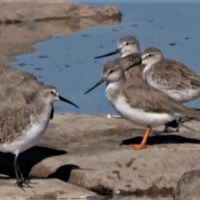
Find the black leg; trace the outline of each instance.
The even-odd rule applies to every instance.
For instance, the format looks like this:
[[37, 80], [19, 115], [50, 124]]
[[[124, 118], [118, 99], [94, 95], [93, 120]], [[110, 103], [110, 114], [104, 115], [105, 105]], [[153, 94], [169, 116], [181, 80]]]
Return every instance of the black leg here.
[[174, 120], [165, 124], [165, 128], [164, 128], [163, 132], [167, 132], [166, 133], [168, 132], [168, 127], [176, 128], [176, 132], [179, 132], [179, 126], [180, 120]]
[[16, 183], [18, 187], [19, 187], [23, 190], [24, 190], [23, 187], [22, 183], [23, 185], [23, 181], [19, 179], [18, 168], [19, 170], [18, 162], [17, 161], [18, 155], [15, 155], [14, 164], [14, 168], [17, 181], [17, 183]]
[[29, 180], [25, 180], [25, 178], [24, 178], [18, 163], [18, 161], [16, 161], [17, 170], [18, 174], [18, 178], [20, 175], [20, 178], [22, 186], [23, 186], [24, 183], [27, 187], [32, 187], [27, 183], [31, 182]]

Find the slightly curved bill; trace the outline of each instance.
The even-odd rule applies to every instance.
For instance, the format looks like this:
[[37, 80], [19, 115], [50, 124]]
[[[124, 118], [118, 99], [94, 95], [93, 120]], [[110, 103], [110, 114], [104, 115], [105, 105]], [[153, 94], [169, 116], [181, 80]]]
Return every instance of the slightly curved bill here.
[[70, 101], [59, 95], [59, 99], [62, 101], [72, 105], [76, 107], [77, 108], [79, 108], [77, 105]]

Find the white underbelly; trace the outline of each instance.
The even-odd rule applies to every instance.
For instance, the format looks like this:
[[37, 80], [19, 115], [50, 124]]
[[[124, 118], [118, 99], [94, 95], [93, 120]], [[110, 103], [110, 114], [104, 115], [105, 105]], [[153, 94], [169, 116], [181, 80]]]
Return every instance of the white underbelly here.
[[9, 143], [0, 144], [0, 151], [6, 152], [10, 152], [16, 154], [18, 154], [32, 147], [37, 144], [38, 140], [42, 137], [45, 132], [46, 128], [48, 124], [48, 122], [46, 123], [41, 123], [33, 124], [29, 126], [22, 132], [21, 136], [17, 137], [13, 142]]
[[149, 78], [147, 78], [147, 83], [151, 86], [161, 91], [169, 96], [174, 99], [182, 103], [190, 101], [195, 99], [199, 97], [200, 95], [200, 90], [188, 89], [180, 91], [181, 90], [171, 89], [165, 89], [161, 87], [161, 86], [157, 84]]
[[124, 97], [118, 97], [118, 98], [114, 103], [113, 105], [116, 110], [121, 116], [130, 121], [136, 124], [145, 126], [149, 125], [153, 127], [155, 126], [159, 126], [164, 124], [175, 119], [175, 117], [171, 115], [165, 113], [161, 113], [145, 112], [144, 110], [136, 108], [131, 108], [129, 104], [126, 102]]

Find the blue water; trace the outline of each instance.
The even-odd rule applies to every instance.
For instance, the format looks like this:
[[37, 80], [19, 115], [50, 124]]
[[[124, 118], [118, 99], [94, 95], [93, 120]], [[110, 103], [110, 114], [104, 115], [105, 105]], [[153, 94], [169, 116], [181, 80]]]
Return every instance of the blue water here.
[[[33, 54], [29, 54], [16, 56], [11, 65], [18, 69], [32, 73], [41, 81], [56, 86], [62, 95], [79, 105], [80, 109], [73, 108], [73, 107], [60, 102], [55, 104], [57, 113], [73, 112], [77, 113], [98, 114], [116, 113], [110, 105], [106, 98], [104, 93], [105, 85], [100, 86], [90, 93], [84, 96], [85, 91], [96, 83], [102, 77], [102, 67], [104, 63], [110, 59], [117, 58], [115, 56], [94, 61], [94, 57], [111, 51], [116, 49], [118, 39], [123, 36], [131, 35], [136, 37], [140, 41], [141, 51], [150, 46], [154, 46], [161, 49], [166, 57], [181, 61], [189, 66], [200, 75], [200, 69], [199, 65], [200, 61], [199, 51], [200, 43], [200, 25], [199, 21], [200, 17], [200, 3], [130, 3], [130, 0], [125, 3], [117, 3], [117, 0], [114, 4], [119, 7], [123, 15], [121, 23], [113, 26], [98, 26], [69, 35], [63, 36], [54, 36], [49, 40], [34, 45], [35, 51]], [[192, 107], [199, 107], [200, 99], [186, 104]], [[110, 3], [90, 3], [90, 5], [98, 6]], [[87, 2], [80, 0], [76, 2]]]

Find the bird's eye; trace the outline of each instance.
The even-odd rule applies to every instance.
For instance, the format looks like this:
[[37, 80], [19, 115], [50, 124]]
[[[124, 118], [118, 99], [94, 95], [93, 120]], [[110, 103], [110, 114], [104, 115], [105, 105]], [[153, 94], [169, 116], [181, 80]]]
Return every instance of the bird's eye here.
[[55, 94], [55, 92], [53, 91], [49, 92], [52, 94]]
[[148, 57], [152, 57], [152, 54], [149, 54]]
[[110, 74], [114, 72], [114, 70], [112, 70], [111, 69]]
[[126, 45], [129, 45], [129, 42], [127, 42]]

